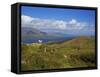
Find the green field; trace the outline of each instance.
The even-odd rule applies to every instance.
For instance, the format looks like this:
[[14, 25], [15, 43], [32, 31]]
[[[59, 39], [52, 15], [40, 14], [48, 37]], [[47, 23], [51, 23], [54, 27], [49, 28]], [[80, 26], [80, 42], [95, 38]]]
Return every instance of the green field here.
[[45, 43], [36, 43], [28, 44], [24, 44], [20, 47], [22, 48], [21, 55], [21, 69], [22, 71], [29, 70], [38, 70], [49, 69], [66, 68], [70, 68], [87, 67], [94, 67], [95, 65], [95, 38], [91, 37], [87, 37], [83, 36], [85, 37], [78, 37], [71, 40], [66, 41], [62, 42], [50, 43], [51, 42]]

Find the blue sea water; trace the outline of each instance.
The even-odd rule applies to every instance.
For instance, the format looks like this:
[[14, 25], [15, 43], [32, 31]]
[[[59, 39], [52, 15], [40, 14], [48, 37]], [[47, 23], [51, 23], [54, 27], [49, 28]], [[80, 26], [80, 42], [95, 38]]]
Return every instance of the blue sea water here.
[[72, 39], [75, 37], [64, 37], [58, 38], [54, 38], [50, 37], [52, 38], [36, 38], [26, 39], [22, 39], [21, 43], [22, 42], [24, 44], [29, 44], [38, 42], [38, 40], [42, 40], [43, 43], [48, 42], [59, 42]]

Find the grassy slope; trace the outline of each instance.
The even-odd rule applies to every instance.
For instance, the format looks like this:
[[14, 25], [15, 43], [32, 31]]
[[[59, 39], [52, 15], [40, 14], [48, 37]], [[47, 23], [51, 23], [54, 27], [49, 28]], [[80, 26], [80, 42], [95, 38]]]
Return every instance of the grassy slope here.
[[51, 43], [39, 44], [37, 43], [29, 45], [22, 45], [22, 53], [21, 51], [22, 55], [21, 57], [22, 59], [22, 70], [33, 70], [44, 69], [48, 69], [65, 68], [69, 68], [84, 67], [88, 67], [95, 66], [95, 50], [94, 45], [95, 47], [94, 39], [89, 37], [79, 37], [68, 41], [66, 41], [59, 43]]

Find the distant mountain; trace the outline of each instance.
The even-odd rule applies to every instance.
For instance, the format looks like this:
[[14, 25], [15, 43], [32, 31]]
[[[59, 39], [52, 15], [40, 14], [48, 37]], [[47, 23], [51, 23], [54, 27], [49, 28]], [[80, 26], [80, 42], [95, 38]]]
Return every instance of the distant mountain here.
[[[22, 34], [22, 38], [26, 39], [27, 38], [31, 38], [29, 37], [34, 38], [52, 38], [50, 37], [55, 38], [63, 37], [66, 36], [60, 33], [50, 33], [44, 32], [34, 28], [24, 27], [22, 27], [22, 32], [21, 30]], [[69, 35], [68, 34], [68, 36], [69, 36]]]
[[50, 33], [44, 32], [34, 28], [24, 27], [22, 27], [21, 36], [22, 43], [31, 43], [39, 41], [37, 40], [43, 40], [41, 41], [46, 42], [50, 41], [48, 42], [52, 41], [56, 42], [57, 41], [61, 41], [70, 39], [74, 37], [75, 36], [73, 36], [69, 34], [55, 33]]
[[22, 35], [34, 35], [32, 34], [43, 35], [47, 33], [45, 32], [43, 32], [34, 28], [24, 27], [22, 27]]

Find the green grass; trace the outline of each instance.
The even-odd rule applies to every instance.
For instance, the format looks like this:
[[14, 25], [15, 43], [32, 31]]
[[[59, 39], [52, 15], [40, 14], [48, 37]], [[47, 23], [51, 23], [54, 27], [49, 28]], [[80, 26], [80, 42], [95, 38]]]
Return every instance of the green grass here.
[[56, 43], [46, 43], [38, 44], [40, 43], [35, 43], [28, 45], [22, 45], [21, 58], [21, 66], [22, 64], [21, 70], [33, 70], [50, 69], [65, 68], [69, 68], [86, 67], [94, 67], [95, 65], [95, 43], [94, 38], [88, 37], [80, 37], [67, 41]]

